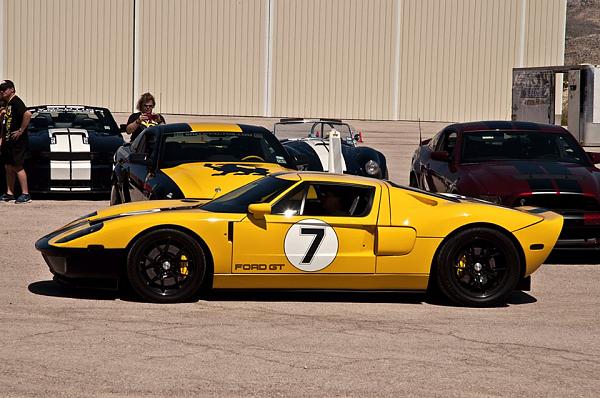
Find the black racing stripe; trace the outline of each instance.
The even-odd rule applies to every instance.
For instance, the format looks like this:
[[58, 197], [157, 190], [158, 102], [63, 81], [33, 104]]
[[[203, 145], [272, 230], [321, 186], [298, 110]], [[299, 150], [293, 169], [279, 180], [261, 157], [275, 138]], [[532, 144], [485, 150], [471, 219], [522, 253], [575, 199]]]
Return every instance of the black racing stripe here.
[[245, 124], [237, 124], [238, 127], [240, 127], [242, 133], [258, 134], [262, 134], [267, 133], [270, 131], [264, 127], [260, 126], [251, 125]]
[[566, 192], [583, 193], [583, 189], [579, 183], [579, 181], [571, 179], [556, 179], [555, 182], [559, 191], [562, 192]]
[[[547, 173], [548, 172], [538, 165], [527, 162], [517, 162], [513, 165], [518, 171], [527, 182], [529, 186], [531, 191], [554, 191], [555, 187], [553, 184], [551, 179], [545, 178], [535, 178], [535, 176], [539, 176]], [[524, 178], [528, 175], [532, 176], [532, 178]]]
[[[543, 166], [548, 172], [549, 174], [556, 175], [557, 177], [554, 181], [556, 184], [559, 191], [564, 192], [571, 192], [582, 193], [583, 189], [580, 183], [581, 179], [576, 176], [572, 176], [570, 168], [561, 163], [547, 162]], [[564, 179], [557, 176], [564, 176]]]
[[42, 158], [46, 158], [51, 160], [64, 161], [90, 160], [91, 160], [92, 156], [92, 152], [41, 152], [40, 155]]
[[566, 175], [571, 174], [570, 169], [563, 164], [562, 163], [554, 162], [547, 162], [542, 165], [542, 167], [550, 174], [561, 174]]

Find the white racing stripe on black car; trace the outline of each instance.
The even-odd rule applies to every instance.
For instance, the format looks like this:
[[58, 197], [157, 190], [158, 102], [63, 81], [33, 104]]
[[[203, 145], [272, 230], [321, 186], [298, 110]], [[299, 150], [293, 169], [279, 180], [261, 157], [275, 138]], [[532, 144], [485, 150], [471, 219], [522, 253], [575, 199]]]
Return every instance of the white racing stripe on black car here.
[[[317, 154], [321, 163], [322, 167], [324, 171], [329, 171], [329, 145], [328, 141], [321, 139], [309, 138], [301, 140], [309, 145], [310, 145]], [[347, 170], [345, 161], [342, 155], [341, 157], [342, 168], [343, 172]]]
[[[91, 160], [50, 160], [50, 191], [91, 191]], [[70, 128], [66, 129], [49, 129], [50, 143], [50, 153], [70, 154], [77, 153], [90, 153], [90, 149], [88, 132], [83, 129], [77, 129]], [[88, 187], [78, 183], [76, 187], [72, 186], [67, 186], [63, 183], [59, 184], [53, 184], [54, 181], [88, 181]]]

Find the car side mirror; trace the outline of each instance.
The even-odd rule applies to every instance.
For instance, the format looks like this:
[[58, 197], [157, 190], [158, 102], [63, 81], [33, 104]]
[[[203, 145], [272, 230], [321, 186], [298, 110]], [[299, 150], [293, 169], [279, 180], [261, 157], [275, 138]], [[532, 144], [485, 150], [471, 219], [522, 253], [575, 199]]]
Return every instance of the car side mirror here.
[[133, 164], [139, 164], [149, 166], [151, 165], [151, 159], [149, 159], [147, 154], [143, 153], [130, 153], [128, 157], [129, 162]]
[[121, 133], [125, 133], [126, 131], [127, 124], [120, 124], [119, 127], [119, 129]]
[[255, 204], [250, 204], [248, 207], [248, 212], [252, 214], [255, 219], [264, 219], [266, 214], [271, 214], [271, 205], [267, 203], [253, 203]]
[[597, 164], [600, 163], [600, 153], [594, 152], [586, 152], [593, 164]]
[[435, 151], [431, 153], [431, 158], [434, 160], [448, 162], [450, 161], [450, 154], [446, 151]]

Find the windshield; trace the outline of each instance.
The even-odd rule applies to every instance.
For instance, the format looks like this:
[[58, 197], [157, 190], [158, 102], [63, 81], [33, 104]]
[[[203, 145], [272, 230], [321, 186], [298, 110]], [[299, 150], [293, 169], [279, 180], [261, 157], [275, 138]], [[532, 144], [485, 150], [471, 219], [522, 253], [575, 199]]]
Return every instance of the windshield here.
[[568, 162], [588, 165], [588, 160], [585, 153], [570, 134], [563, 134], [527, 131], [486, 131], [482, 132], [472, 132], [463, 134], [461, 163], [474, 163], [495, 160], [544, 160]]
[[38, 131], [46, 130], [54, 128], [78, 128], [101, 133], [113, 135], [120, 134], [118, 127], [112, 116], [108, 110], [96, 108], [55, 106], [57, 107], [50, 107], [32, 108], [28, 109], [32, 112], [32, 118], [29, 127], [29, 131], [34, 133]]
[[213, 212], [232, 213], [246, 213], [249, 205], [255, 203], [266, 203], [271, 201], [281, 193], [296, 183], [296, 181], [268, 176], [243, 186], [216, 199], [202, 206], [202, 209]]
[[222, 162], [275, 163], [288, 168], [295, 168], [289, 155], [278, 141], [271, 134], [227, 132], [177, 132], [163, 135], [162, 153], [160, 163], [161, 167], [173, 167], [180, 164], [194, 162]]
[[274, 134], [280, 139], [294, 139], [310, 137], [315, 138], [328, 138], [329, 134], [331, 130], [337, 130], [340, 134], [343, 141], [347, 141], [352, 139], [352, 128], [347, 124], [342, 122], [328, 121], [318, 121], [316, 122], [292, 122], [276, 123], [274, 127]]

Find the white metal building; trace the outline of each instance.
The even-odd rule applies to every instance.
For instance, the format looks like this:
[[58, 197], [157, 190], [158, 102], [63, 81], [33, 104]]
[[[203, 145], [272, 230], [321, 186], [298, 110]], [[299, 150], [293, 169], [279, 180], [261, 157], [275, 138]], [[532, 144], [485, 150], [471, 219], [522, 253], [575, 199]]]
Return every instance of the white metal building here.
[[105, 106], [116, 112], [129, 112], [141, 92], [150, 91], [156, 96], [161, 113], [283, 117], [288, 116], [335, 117], [356, 119], [456, 121], [510, 118], [512, 67], [563, 65], [566, 9], [567, 0], [27, 0], [0, 0], [0, 77], [14, 80], [18, 92], [28, 105], [74, 103]]

